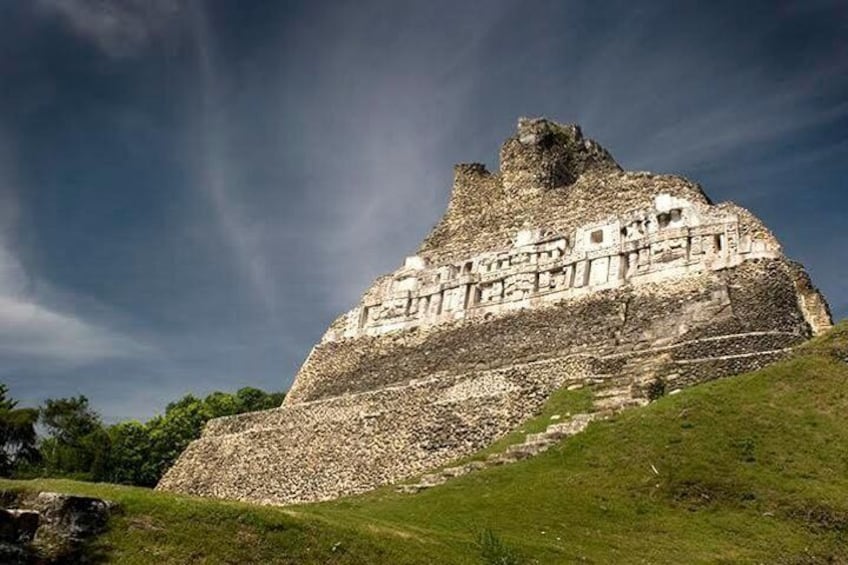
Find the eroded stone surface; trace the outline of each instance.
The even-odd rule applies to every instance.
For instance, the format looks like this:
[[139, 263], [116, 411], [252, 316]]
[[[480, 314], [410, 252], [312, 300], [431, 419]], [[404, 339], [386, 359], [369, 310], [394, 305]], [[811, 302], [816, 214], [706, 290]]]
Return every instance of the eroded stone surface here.
[[65, 494], [61, 493], [43, 492], [38, 495], [33, 506], [40, 514], [42, 519], [50, 528], [74, 541], [84, 540], [105, 532], [110, 514], [110, 504], [102, 499]]
[[713, 205], [700, 187], [680, 177], [623, 171], [606, 151], [576, 128], [541, 120], [521, 120], [516, 135], [504, 142], [499, 172], [490, 174], [481, 164], [457, 165], [453, 192], [446, 214], [424, 242], [417, 255], [406, 259], [397, 271], [377, 279], [358, 305], [335, 321], [304, 363], [282, 408], [212, 421], [160, 482], [161, 489], [274, 504], [322, 500], [360, 492], [418, 475], [486, 446], [538, 412], [548, 395], [559, 387], [592, 387], [599, 411], [646, 402], [656, 381], [672, 391], [708, 379], [755, 369], [786, 355], [795, 345], [830, 326], [828, 306], [801, 266], [786, 259], [772, 233], [748, 211], [729, 203]]
[[4, 490], [0, 495], [4, 509], [0, 507], [0, 563], [75, 563], [86, 562], [86, 545], [96, 536], [106, 531], [110, 515], [117, 506], [113, 503], [100, 499], [53, 492], [43, 492], [35, 494], [23, 494]]

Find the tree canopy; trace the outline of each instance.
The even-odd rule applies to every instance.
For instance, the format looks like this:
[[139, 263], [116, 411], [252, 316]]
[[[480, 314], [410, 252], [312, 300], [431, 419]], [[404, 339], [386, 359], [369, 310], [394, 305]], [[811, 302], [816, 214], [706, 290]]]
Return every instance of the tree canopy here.
[[38, 453], [36, 447], [37, 437], [35, 426], [38, 419], [38, 410], [29, 408], [17, 408], [18, 402], [8, 397], [8, 389], [6, 385], [0, 383], [0, 476], [9, 476], [15, 467], [21, 462], [31, 462], [37, 459]]
[[[8, 475], [14, 472], [47, 476], [61, 476], [143, 486], [154, 486], [190, 442], [199, 437], [205, 424], [213, 418], [278, 407], [286, 396], [283, 392], [269, 393], [253, 387], [242, 388], [235, 393], [214, 392], [202, 398], [189, 394], [167, 405], [165, 412], [144, 423], [136, 421], [124, 421], [107, 427], [84, 395], [46, 400], [39, 409], [19, 409], [15, 401], [8, 398], [8, 389], [0, 383], [0, 475]], [[39, 421], [46, 433], [39, 439], [36, 433], [36, 425]]]

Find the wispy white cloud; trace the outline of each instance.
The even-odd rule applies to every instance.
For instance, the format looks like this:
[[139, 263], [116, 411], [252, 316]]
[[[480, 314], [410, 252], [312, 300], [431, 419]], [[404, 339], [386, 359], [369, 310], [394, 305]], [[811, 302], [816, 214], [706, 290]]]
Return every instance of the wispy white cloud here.
[[[610, 148], [626, 167], [681, 172], [748, 156], [755, 150], [785, 144], [801, 133], [848, 116], [848, 105], [836, 90], [845, 86], [841, 78], [848, 74], [848, 42], [834, 40], [829, 53], [819, 53], [802, 66], [789, 59], [783, 66], [762, 56], [761, 49], [777, 32], [782, 20], [768, 19], [751, 26], [743, 37], [729, 30], [726, 36], [715, 36], [715, 21], [699, 27], [685, 20], [679, 28], [664, 28], [667, 7], [655, 5], [632, 10], [629, 17], [619, 19], [618, 24], [599, 30], [579, 62], [569, 61], [571, 83], [563, 89], [574, 102], [570, 110], [583, 124], [588, 134], [606, 137], [611, 143]], [[804, 10], [792, 8], [793, 14], [835, 7], [835, 2], [806, 2]]]
[[54, 365], [75, 365], [150, 353], [149, 347], [127, 336], [86, 320], [76, 314], [63, 311], [62, 305], [49, 304], [34, 290], [32, 281], [26, 274], [19, 261], [0, 242], [0, 357], [7, 360], [25, 358], [34, 363], [39, 361]]
[[78, 318], [63, 314], [36, 303], [14, 298], [0, 296], [0, 355], [40, 359], [53, 363], [74, 364], [87, 363], [141, 353], [145, 349], [140, 345], [132, 341], [86, 323]]
[[99, 323], [92, 322], [72, 310], [68, 294], [52, 290], [49, 285], [30, 275], [12, 251], [12, 237], [17, 219], [19, 206], [17, 195], [18, 190], [12, 166], [11, 149], [0, 135], [0, 370], [25, 359], [29, 368], [40, 364], [61, 367], [89, 364], [107, 359], [130, 357], [152, 352], [151, 348], [145, 344]]
[[[751, 150], [786, 141], [808, 129], [831, 123], [848, 115], [848, 103], [836, 103], [830, 106], [810, 104], [812, 96], [808, 91], [808, 78], [800, 76], [787, 85], [782, 92], [770, 92], [766, 85], [756, 84], [743, 100], [727, 101], [677, 121], [655, 131], [635, 154], [637, 162], [656, 161], [660, 156], [667, 167], [679, 170], [728, 159]], [[833, 149], [825, 146], [818, 149], [827, 152]]]
[[195, 184], [211, 206], [221, 234], [230, 248], [230, 254], [239, 270], [258, 297], [261, 304], [272, 317], [276, 315], [278, 307], [275, 286], [261, 242], [263, 234], [259, 223], [250, 222], [233, 189], [235, 181], [234, 166], [229, 156], [231, 139], [222, 92], [215, 63], [214, 39], [211, 34], [204, 6], [194, 2], [187, 13], [194, 45], [199, 74], [198, 96], [200, 101], [194, 125], [196, 135], [201, 141], [198, 145], [196, 179]]
[[94, 43], [106, 54], [113, 57], [122, 57], [136, 54], [172, 25], [182, 8], [183, 0], [37, 0], [37, 4], [44, 12], [62, 17], [76, 34]]

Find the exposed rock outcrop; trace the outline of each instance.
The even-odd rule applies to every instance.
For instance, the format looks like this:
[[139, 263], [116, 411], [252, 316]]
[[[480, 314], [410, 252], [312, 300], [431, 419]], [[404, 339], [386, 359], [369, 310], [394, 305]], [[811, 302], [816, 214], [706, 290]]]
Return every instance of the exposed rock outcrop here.
[[1, 497], [6, 508], [0, 508], [0, 563], [18, 564], [43, 563], [62, 563], [83, 562], [86, 556], [86, 544], [107, 530], [109, 517], [116, 507], [113, 503], [101, 499], [51, 492], [44, 492], [32, 495], [4, 491]]
[[109, 502], [95, 498], [48, 492], [38, 494], [33, 506], [39, 513], [43, 521], [59, 535], [73, 541], [82, 541], [103, 533], [106, 529], [112, 506]]

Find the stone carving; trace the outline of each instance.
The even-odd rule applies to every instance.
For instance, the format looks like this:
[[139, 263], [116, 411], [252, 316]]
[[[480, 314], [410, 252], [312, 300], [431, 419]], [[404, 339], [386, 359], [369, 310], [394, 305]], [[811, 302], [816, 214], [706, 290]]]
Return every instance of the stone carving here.
[[578, 127], [522, 118], [517, 133], [502, 145], [499, 172], [491, 173], [481, 164], [458, 165], [448, 210], [414, 255], [395, 272], [377, 279], [356, 306], [335, 321], [304, 362], [284, 405], [278, 409], [210, 421], [199, 441], [193, 442], [159, 484], [160, 489], [275, 504], [323, 500], [361, 492], [419, 474], [486, 446], [535, 414], [553, 391], [564, 386], [592, 386], [597, 409], [606, 410], [647, 402], [647, 389], [659, 379], [671, 390], [709, 379], [752, 370], [785, 356], [793, 347], [832, 324], [826, 303], [801, 266], [786, 259], [772, 232], [746, 210], [730, 203], [712, 204], [700, 187], [678, 176], [623, 171], [604, 148], [584, 137]]
[[348, 313], [341, 326], [333, 326], [323, 338], [324, 342], [437, 325], [460, 318], [488, 317], [517, 309], [533, 307], [545, 302], [557, 302], [588, 292], [625, 285], [641, 285], [701, 272], [728, 269], [749, 260], [781, 257], [780, 247], [773, 238], [745, 239], [745, 246], [739, 246], [739, 217], [730, 211], [660, 193], [655, 198], [652, 207], [578, 227], [571, 233], [554, 233], [550, 230], [524, 229], [515, 233], [509, 246], [468, 257], [447, 265], [430, 265], [425, 257], [408, 257], [401, 268], [369, 291], [364, 302]]

